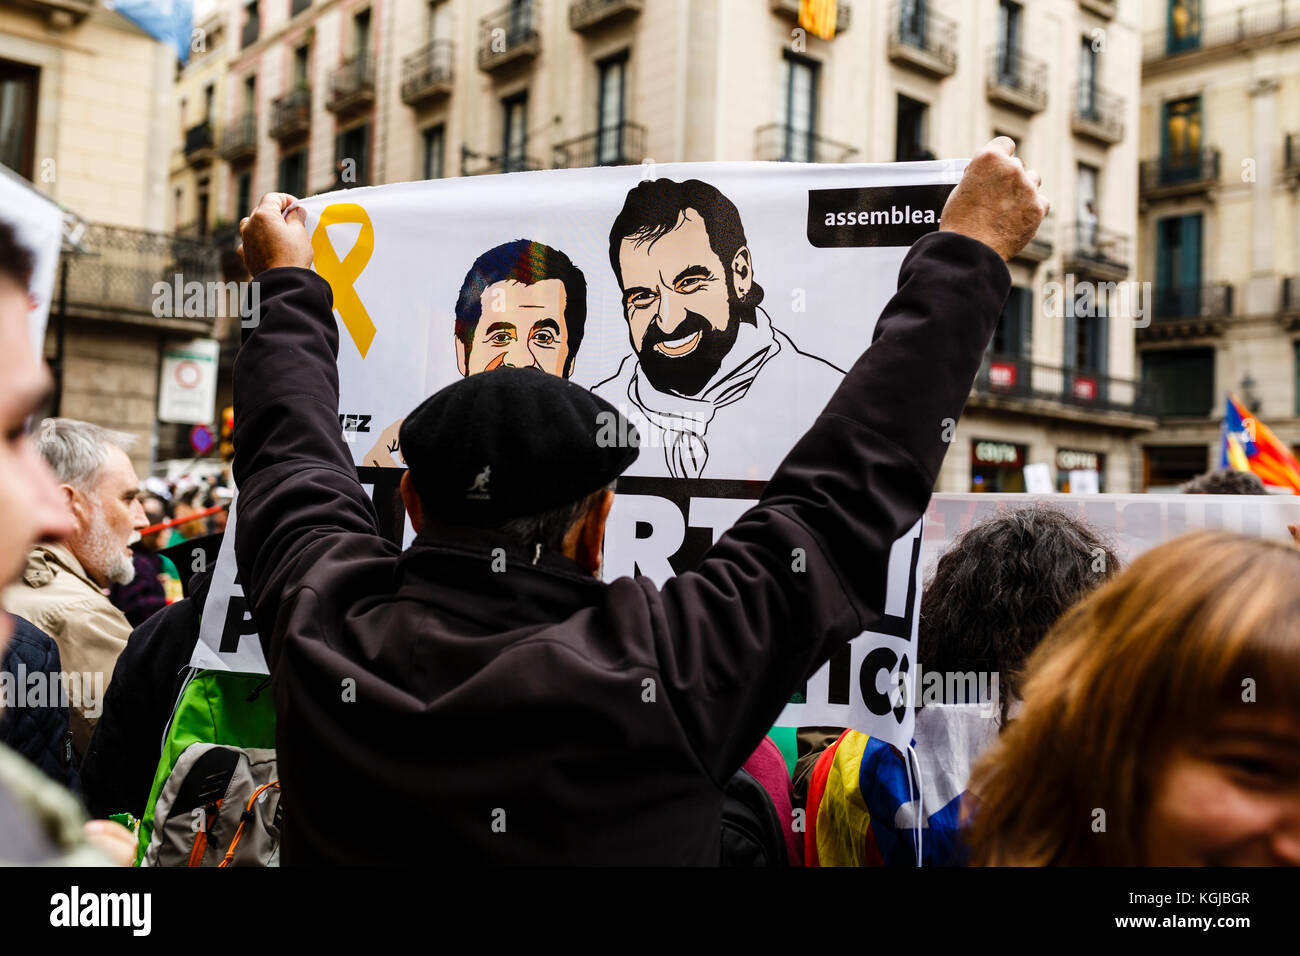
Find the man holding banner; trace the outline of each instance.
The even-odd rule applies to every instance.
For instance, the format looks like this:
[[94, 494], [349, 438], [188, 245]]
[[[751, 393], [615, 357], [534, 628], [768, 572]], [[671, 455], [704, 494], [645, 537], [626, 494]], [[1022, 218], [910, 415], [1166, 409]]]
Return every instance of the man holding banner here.
[[709, 549], [699, 567], [657, 587], [644, 577], [598, 580], [612, 484], [637, 456], [637, 448], [597, 440], [615, 408], [586, 389], [533, 369], [503, 369], [462, 379], [423, 402], [402, 426], [402, 496], [417, 537], [405, 552], [382, 537], [338, 425], [337, 333], [329, 284], [309, 270], [313, 249], [290, 197], [271, 193], [241, 226], [244, 260], [261, 285], [262, 318], [235, 365], [235, 474], [241, 498], [235, 545], [240, 575], [272, 674], [281, 780], [287, 801], [281, 856], [286, 864], [409, 863], [419, 854], [397, 827], [430, 831], [439, 862], [707, 864], [718, 862], [722, 786], [752, 752], [803, 678], [882, 613], [890, 547], [923, 513], [944, 455], [946, 426], [959, 416], [1011, 284], [1005, 263], [1031, 239], [1048, 206], [1008, 139], [998, 138], [973, 160], [943, 210], [939, 232], [920, 238], [902, 264], [898, 290], [881, 315], [871, 348], [854, 363], [823, 412], [778, 468], [759, 502]]

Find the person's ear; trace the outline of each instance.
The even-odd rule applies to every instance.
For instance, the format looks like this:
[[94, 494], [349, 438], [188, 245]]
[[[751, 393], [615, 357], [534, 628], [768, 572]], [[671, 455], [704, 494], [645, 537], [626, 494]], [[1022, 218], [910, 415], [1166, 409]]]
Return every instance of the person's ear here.
[[566, 536], [564, 553], [586, 571], [594, 576], [599, 573], [603, 558], [603, 542], [607, 519], [614, 500], [614, 492], [606, 490], [582, 519], [574, 525]]
[[61, 484], [59, 488], [66, 506], [76, 522], [78, 527], [78, 531], [83, 531], [88, 527], [90, 519], [90, 510], [89, 501], [80, 491], [68, 484]]
[[752, 263], [748, 247], [742, 246], [736, 253], [731, 263], [731, 269], [735, 296], [739, 301], [747, 298], [753, 284], [752, 271]]
[[456, 337], [456, 344], [457, 366], [462, 376], [468, 376], [467, 349], [465, 343], [458, 337]]
[[416, 491], [408, 468], [403, 474], [400, 481], [400, 491], [403, 503], [415, 532], [419, 534], [423, 529], [424, 524], [422, 504]]

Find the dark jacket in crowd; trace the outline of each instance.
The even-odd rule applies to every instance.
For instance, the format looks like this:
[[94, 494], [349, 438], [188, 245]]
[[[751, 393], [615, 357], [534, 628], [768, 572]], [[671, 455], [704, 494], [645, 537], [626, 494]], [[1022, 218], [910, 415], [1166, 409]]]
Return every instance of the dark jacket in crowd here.
[[160, 555], [138, 546], [133, 549], [134, 578], [126, 585], [115, 584], [110, 588], [109, 599], [125, 616], [133, 628], [138, 627], [166, 605], [166, 592], [159, 578], [163, 567]]
[[[989, 247], [963, 236], [940, 232], [923, 238], [910, 250], [872, 343], [772, 478], [759, 502], [716, 542], [698, 568], [658, 586], [642, 576], [601, 583], [559, 554], [528, 554], [503, 537], [472, 530], [423, 531], [405, 553], [377, 533], [374, 507], [360, 484], [338, 424], [337, 331], [329, 285], [310, 270], [282, 267], [260, 275], [262, 318], [235, 362], [235, 474], [240, 491], [236, 547], [239, 571], [273, 676], [279, 766], [286, 805], [282, 847], [284, 864], [413, 863], [435, 853], [439, 866], [468, 862], [555, 864], [717, 864], [723, 786], [750, 755], [805, 676], [882, 613], [890, 546], [924, 513], [946, 449], [945, 425], [959, 417], [1011, 284], [1007, 267]], [[424, 842], [394, 837], [393, 820], [431, 836]], [[505, 548], [509, 573], [493, 572], [492, 549]], [[806, 568], [790, 558], [803, 548]]]
[[87, 807], [93, 818], [128, 811], [142, 818], [161, 753], [162, 741], [187, 674], [189, 663], [198, 639], [200, 617], [211, 579], [211, 571], [196, 573], [191, 582], [189, 596], [166, 607], [135, 628], [117, 661], [105, 695], [103, 711], [81, 767], [82, 787]]
[[[0, 742], [29, 760], [57, 782], [77, 793], [80, 789], [80, 782], [73, 752], [68, 707], [61, 691], [61, 662], [57, 645], [51, 637], [25, 619], [10, 615], [14, 627], [10, 642], [0, 659], [0, 672], [9, 675], [5, 692], [14, 696], [0, 704]], [[20, 699], [19, 683], [26, 684], [29, 676], [40, 674], [41, 698], [34, 698], [30, 684]]]

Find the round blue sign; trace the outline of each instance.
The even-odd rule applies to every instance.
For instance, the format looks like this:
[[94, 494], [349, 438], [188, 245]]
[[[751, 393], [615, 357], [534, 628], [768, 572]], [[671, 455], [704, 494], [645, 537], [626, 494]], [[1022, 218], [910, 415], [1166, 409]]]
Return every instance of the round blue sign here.
[[196, 454], [202, 455], [211, 450], [215, 442], [214, 434], [210, 426], [199, 424], [192, 428], [189, 436], [191, 445]]

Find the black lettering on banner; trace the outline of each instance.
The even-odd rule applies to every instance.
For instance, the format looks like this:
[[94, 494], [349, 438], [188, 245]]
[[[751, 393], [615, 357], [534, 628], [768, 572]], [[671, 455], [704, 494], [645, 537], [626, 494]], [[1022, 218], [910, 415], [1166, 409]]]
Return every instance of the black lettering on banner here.
[[[619, 480], [617, 491], [618, 495], [652, 496], [670, 501], [682, 515], [686, 530], [681, 546], [667, 558], [673, 572], [679, 574], [696, 568], [714, 541], [714, 529], [707, 527], [691, 527], [690, 520], [692, 499], [736, 499], [758, 502], [766, 482], [711, 479], [681, 479], [626, 476]], [[921, 535], [912, 538], [908, 569], [907, 595], [902, 615], [883, 614], [868, 627], [870, 631], [909, 641], [912, 635], [918, 572], [921, 556]], [[829, 672], [828, 703], [848, 705], [851, 701], [851, 647], [847, 643], [831, 656]], [[637, 520], [636, 537], [643, 540], [653, 536], [654, 529], [648, 521]], [[807, 679], [792, 694], [793, 703], [806, 703]], [[887, 702], [880, 714], [889, 713]]]
[[359, 466], [357, 472], [360, 484], [372, 486], [371, 496], [376, 512], [378, 530], [383, 537], [401, 546], [405, 527], [405, 508], [400, 496], [400, 480], [406, 469], [393, 467]]
[[809, 190], [807, 237], [810, 244], [817, 248], [909, 247], [926, 234], [938, 230], [941, 211], [955, 184], [894, 186]]
[[[892, 712], [899, 725], [903, 723], [907, 707], [905, 678], [911, 666], [906, 654], [900, 659], [890, 648], [881, 646], [874, 648], [864, 657], [859, 674], [859, 684], [865, 705], [872, 714], [882, 717]], [[886, 689], [883, 693], [877, 689], [877, 678], [882, 671], [887, 675]], [[902, 696], [896, 701], [891, 700], [897, 686]], [[893, 677], [896, 664], [899, 678]]]
[[242, 593], [235, 593], [230, 596], [227, 604], [220, 645], [218, 649], [221, 654], [232, 654], [238, 651], [240, 640], [244, 637], [256, 637], [257, 629], [251, 617], [247, 602]]

